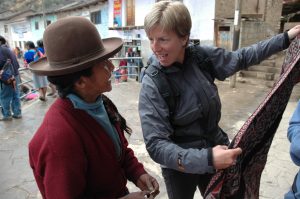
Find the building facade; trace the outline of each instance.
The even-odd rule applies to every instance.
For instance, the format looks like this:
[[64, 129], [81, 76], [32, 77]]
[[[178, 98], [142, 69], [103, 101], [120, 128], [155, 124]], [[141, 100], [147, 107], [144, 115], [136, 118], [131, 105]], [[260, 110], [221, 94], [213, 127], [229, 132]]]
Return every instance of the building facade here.
[[[82, 16], [91, 20], [95, 25], [103, 38], [112, 37], [121, 37], [124, 41], [124, 46], [118, 56], [123, 58], [130, 47], [133, 50], [143, 57], [143, 62], [146, 63], [147, 59], [152, 53], [150, 48], [148, 39], [143, 26], [145, 16], [157, 0], [92, 0], [87, 2], [74, 2], [52, 11], [40, 12], [28, 11], [11, 16], [1, 18], [0, 12], [0, 34], [7, 38], [13, 48], [17, 46], [24, 49], [24, 43], [30, 40], [34, 42], [41, 39], [46, 26], [59, 19], [69, 16]], [[192, 19], [192, 27], [190, 37], [192, 42], [203, 45], [214, 45], [231, 50], [232, 40], [235, 0], [180, 0], [186, 5], [190, 12]], [[280, 28], [280, 21], [282, 6], [282, 0], [242, 0], [242, 22], [241, 29], [240, 46], [246, 46], [276, 34]]]

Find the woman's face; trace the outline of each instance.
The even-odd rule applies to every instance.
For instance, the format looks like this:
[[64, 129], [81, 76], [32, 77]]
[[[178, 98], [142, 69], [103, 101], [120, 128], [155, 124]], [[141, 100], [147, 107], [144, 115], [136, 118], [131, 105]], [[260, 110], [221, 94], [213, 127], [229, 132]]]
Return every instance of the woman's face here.
[[112, 71], [114, 70], [114, 66], [110, 61], [106, 60], [99, 63], [95, 65], [92, 69], [92, 75], [89, 77], [81, 77], [85, 79], [85, 87], [86, 93], [85, 100], [89, 102], [93, 102], [102, 93], [111, 91], [112, 87], [111, 83], [111, 79]]
[[185, 48], [188, 38], [188, 36], [183, 37], [179, 37], [174, 31], [165, 31], [159, 26], [154, 26], [156, 27], [152, 28], [148, 35], [148, 37], [150, 41], [150, 46], [153, 52], [156, 56], [162, 66], [168, 67], [172, 65], [174, 62], [178, 62], [183, 63], [184, 59], [184, 56]]

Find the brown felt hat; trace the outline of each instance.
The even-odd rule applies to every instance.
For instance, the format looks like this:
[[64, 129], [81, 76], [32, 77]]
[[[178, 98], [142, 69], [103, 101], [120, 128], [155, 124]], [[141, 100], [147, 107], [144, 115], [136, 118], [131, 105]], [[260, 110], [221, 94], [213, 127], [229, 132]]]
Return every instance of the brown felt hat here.
[[68, 18], [61, 19], [49, 25], [46, 29], [43, 36], [43, 40], [46, 56], [35, 62], [30, 63], [29, 67], [33, 73], [40, 75], [51, 76], [60, 76], [80, 71], [93, 66], [93, 63], [105, 60], [115, 55], [122, 47], [123, 43], [121, 38], [113, 38], [101, 39], [100, 35], [93, 23], [84, 17], [66, 17]]

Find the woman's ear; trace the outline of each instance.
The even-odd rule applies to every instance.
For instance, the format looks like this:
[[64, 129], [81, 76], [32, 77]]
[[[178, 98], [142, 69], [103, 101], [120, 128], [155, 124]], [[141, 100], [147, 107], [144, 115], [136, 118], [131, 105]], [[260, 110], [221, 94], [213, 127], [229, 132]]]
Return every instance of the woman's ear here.
[[188, 45], [189, 35], [185, 35], [187, 36], [182, 37], [182, 46], [185, 47]]
[[87, 78], [86, 78], [82, 76], [74, 83], [75, 90], [76, 89], [85, 89], [87, 81]]

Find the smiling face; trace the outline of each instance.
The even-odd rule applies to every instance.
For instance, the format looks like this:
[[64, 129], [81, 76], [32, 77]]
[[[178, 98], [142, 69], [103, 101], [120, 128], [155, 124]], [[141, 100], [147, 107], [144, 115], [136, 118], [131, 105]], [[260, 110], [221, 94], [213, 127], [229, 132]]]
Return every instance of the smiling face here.
[[89, 103], [95, 102], [98, 96], [105, 92], [108, 92], [112, 90], [111, 79], [112, 71], [114, 70], [114, 66], [110, 61], [106, 60], [96, 64], [96, 65], [92, 67], [92, 75], [88, 77], [84, 76], [81, 76], [79, 80], [75, 83], [75, 88], [77, 92], [86, 102], [91, 102]]
[[174, 62], [176, 62], [183, 63], [184, 59], [185, 48], [188, 40], [188, 36], [183, 37], [179, 37], [174, 31], [167, 31], [163, 29], [158, 25], [154, 27], [153, 27], [150, 32], [149, 31], [148, 37], [150, 41], [150, 46], [153, 52], [156, 56], [162, 66], [167, 67], [171, 66]]
[[107, 92], [111, 91], [112, 88], [111, 83], [111, 78], [112, 72], [114, 69], [114, 65], [108, 60], [101, 62], [93, 67], [92, 72], [93, 70], [93, 74], [90, 78], [90, 81], [94, 86], [91, 87], [95, 89], [96, 90], [97, 90], [101, 93]]

